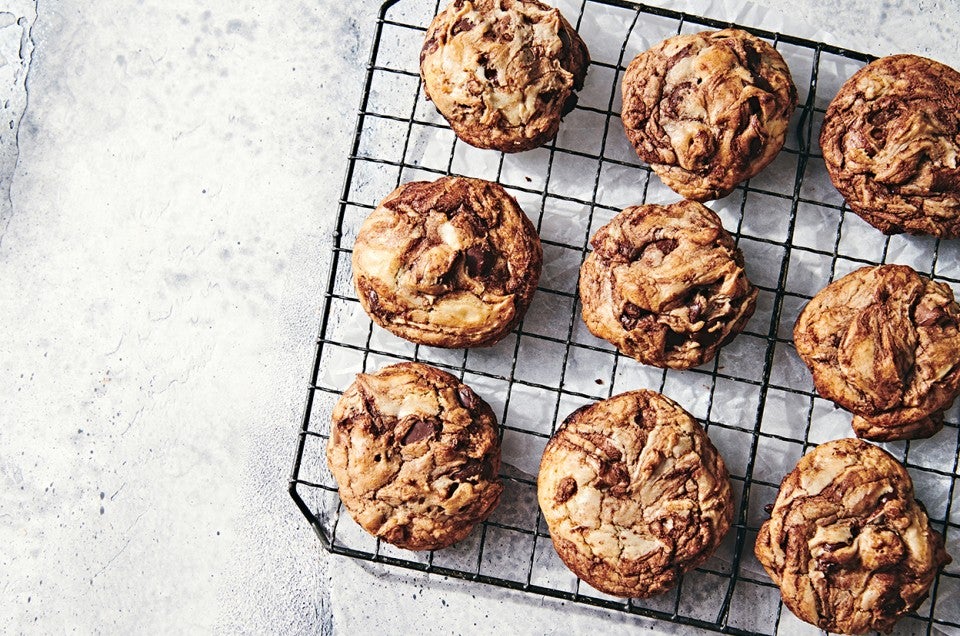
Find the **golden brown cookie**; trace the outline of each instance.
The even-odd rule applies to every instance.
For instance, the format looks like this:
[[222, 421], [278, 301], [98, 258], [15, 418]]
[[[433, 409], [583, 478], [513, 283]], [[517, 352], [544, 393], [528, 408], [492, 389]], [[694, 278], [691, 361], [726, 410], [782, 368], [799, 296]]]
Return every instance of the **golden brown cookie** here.
[[493, 345], [519, 322], [530, 303], [542, 269], [542, 250], [536, 230], [516, 202], [500, 185], [483, 180], [460, 177], [445, 177], [433, 182], [412, 182], [403, 185], [385, 198], [363, 223], [352, 254], [353, 279], [361, 305], [377, 324], [412, 342], [439, 347], [457, 348]]
[[930, 528], [925, 510], [914, 497], [912, 481], [905, 468], [884, 450], [858, 439], [842, 439], [820, 445], [803, 457], [782, 483], [769, 520], [762, 524], [755, 545], [756, 556], [781, 591], [784, 603], [799, 618], [830, 632], [857, 634], [875, 630], [889, 632], [900, 617], [920, 606], [937, 574], [951, 560], [944, 550], [943, 538]]
[[359, 374], [334, 407], [332, 431], [327, 448], [328, 465], [337, 482], [342, 502], [353, 519], [365, 530], [387, 542], [410, 550], [431, 550], [446, 547], [466, 537], [475, 524], [487, 518], [498, 503], [502, 488], [499, 477], [500, 449], [496, 419], [490, 407], [469, 388], [450, 374], [420, 363], [402, 363], [383, 368], [375, 374]]
[[944, 412], [960, 392], [960, 309], [948, 285], [935, 282], [902, 265], [885, 265], [861, 268], [835, 281], [819, 292], [803, 309], [794, 327], [794, 340], [797, 352], [811, 370], [816, 390], [824, 397], [854, 413], [853, 426], [858, 436], [876, 441], [929, 437], [941, 429]]
[[951, 238], [960, 237], [960, 73], [941, 63], [914, 55], [896, 55], [878, 59], [861, 69], [845, 82], [827, 109], [820, 135], [820, 143], [831, 180], [853, 210], [869, 223], [886, 234], [906, 232]]
[[622, 118], [627, 136], [641, 159], [649, 164], [668, 186], [686, 198], [701, 201], [723, 197], [730, 193], [737, 184], [757, 174], [773, 160], [783, 145], [791, 116], [797, 104], [797, 94], [789, 69], [780, 54], [766, 42], [740, 29], [673, 36], [635, 57], [628, 67], [622, 83], [623, 109]]
[[577, 576], [604, 593], [625, 597], [647, 597], [671, 588], [682, 574], [708, 559], [729, 529], [734, 511], [729, 477], [723, 461], [697, 421], [672, 400], [652, 391], [636, 390], [581, 408], [571, 414], [546, 446], [539, 469], [538, 500], [558, 555]]
[[579, 288], [583, 319], [591, 333], [612, 343], [622, 352], [645, 364], [683, 369], [699, 365], [712, 359], [720, 347], [741, 332], [754, 311], [758, 292], [746, 278], [742, 254], [715, 214], [700, 203], [684, 200], [667, 206], [647, 205], [626, 208], [598, 231], [591, 240], [594, 251], [588, 255], [581, 269]]
[[420, 57], [420, 69], [426, 95], [448, 121], [459, 138], [476, 147], [516, 152], [538, 147], [555, 137], [562, 117], [576, 105], [576, 91], [583, 87], [589, 59], [587, 48], [578, 34], [556, 9], [534, 0], [455, 0], [436, 16], [427, 31]]

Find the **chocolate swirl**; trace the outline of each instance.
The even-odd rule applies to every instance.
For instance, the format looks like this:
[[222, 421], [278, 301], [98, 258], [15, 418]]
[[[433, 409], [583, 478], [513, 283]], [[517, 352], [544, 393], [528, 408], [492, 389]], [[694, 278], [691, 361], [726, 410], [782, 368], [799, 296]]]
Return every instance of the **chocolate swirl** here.
[[857, 439], [842, 439], [820, 445], [803, 457], [782, 483], [769, 520], [761, 526], [755, 546], [756, 556], [781, 591], [784, 602], [797, 617], [830, 632], [857, 634], [875, 630], [890, 632], [897, 619], [920, 606], [939, 570], [951, 560], [944, 550], [942, 537], [930, 528], [924, 508], [915, 498], [911, 478], [902, 465], [882, 449]]
[[858, 436], [877, 441], [930, 437], [942, 428], [943, 413], [960, 392], [960, 309], [947, 285], [928, 280], [906, 265], [886, 265], [861, 268], [832, 283], [818, 293], [801, 312], [794, 329], [796, 351], [812, 371], [815, 387], [821, 395], [854, 413], [853, 426]]
[[361, 226], [352, 256], [353, 278], [361, 305], [377, 324], [410, 341], [433, 346], [454, 348], [493, 345], [518, 323], [529, 305], [538, 282], [542, 263], [542, 249], [535, 228], [513, 199], [500, 185], [482, 180], [460, 177], [445, 177], [433, 182], [412, 182], [403, 185], [386, 197]]
[[594, 249], [581, 267], [580, 292], [584, 320], [591, 333], [612, 343], [622, 352], [645, 364], [684, 369], [712, 360], [718, 349], [742, 330], [755, 309], [757, 292], [746, 277], [742, 254], [715, 214], [700, 203], [684, 200], [668, 206], [648, 205], [626, 208], [598, 231], [591, 241]]
[[679, 405], [657, 392], [641, 390], [624, 393], [573, 412], [545, 447], [538, 476], [538, 499], [558, 554], [572, 571], [595, 588], [612, 595], [644, 598], [671, 588], [683, 574], [710, 557], [728, 530], [734, 514], [730, 483], [725, 464], [697, 421]]
[[415, 551], [444, 548], [466, 537], [475, 524], [489, 516], [498, 503], [503, 488], [499, 478], [500, 450], [496, 418], [488, 404], [452, 375], [421, 363], [402, 363], [383, 368], [375, 374], [360, 374], [333, 408], [331, 436], [327, 448], [328, 465], [337, 482], [342, 502], [355, 521], [369, 533], [397, 546]]
[[420, 57], [420, 70], [425, 92], [461, 139], [474, 146], [512, 152], [527, 150], [544, 144], [557, 134], [561, 117], [574, 107], [577, 98], [573, 92], [582, 89], [589, 61], [588, 50], [579, 35], [557, 10], [534, 0], [455, 0], [436, 16], [427, 31]]
[[936, 61], [913, 55], [895, 55], [876, 60], [858, 71], [844, 84], [828, 108], [820, 134], [820, 143], [828, 172], [834, 184], [854, 211], [870, 224], [887, 234], [901, 233], [926, 234], [949, 238], [960, 237], [960, 73]]
[[767, 43], [741, 30], [726, 30], [671, 37], [635, 57], [627, 69], [622, 84], [623, 109], [622, 118], [626, 134], [641, 159], [649, 164], [668, 186], [686, 198], [701, 201], [723, 197], [730, 193], [737, 184], [757, 174], [773, 160], [783, 145], [791, 116], [797, 104], [797, 93], [788, 68], [780, 54]]

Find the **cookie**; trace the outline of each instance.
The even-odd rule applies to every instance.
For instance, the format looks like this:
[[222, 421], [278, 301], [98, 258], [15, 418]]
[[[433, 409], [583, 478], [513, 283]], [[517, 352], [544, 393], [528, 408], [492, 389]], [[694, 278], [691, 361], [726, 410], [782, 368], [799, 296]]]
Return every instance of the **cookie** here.
[[932, 235], [947, 238], [960, 238], [960, 73], [944, 64], [914, 55], [895, 55], [878, 59], [861, 69], [845, 82], [827, 109], [819, 138], [827, 170], [833, 183], [853, 211], [885, 234], [907, 233]]
[[675, 585], [681, 575], [706, 560], [715, 550], [732, 524], [733, 506], [729, 476], [723, 461], [697, 421], [671, 399], [646, 389], [624, 393], [582, 408], [571, 414], [545, 447], [538, 474], [538, 500], [557, 554], [575, 574], [601, 592], [622, 597], [647, 597], [664, 591]]
[[803, 457], [781, 484], [770, 518], [762, 524], [755, 545], [755, 554], [780, 591], [785, 604], [799, 618], [829, 632], [856, 634], [877, 630], [889, 633], [897, 619], [920, 606], [939, 570], [951, 561], [944, 549], [942, 537], [930, 528], [925, 510], [915, 498], [911, 478], [902, 465], [882, 449], [858, 439], [842, 439], [822, 444]]
[[536, 230], [516, 202], [500, 185], [483, 180], [460, 177], [445, 177], [432, 182], [412, 182], [403, 185], [387, 196], [362, 224], [352, 254], [353, 279], [361, 305], [376, 324], [411, 342], [439, 347], [458, 348], [494, 345], [519, 322], [531, 302], [542, 267], [542, 250]]
[[745, 274], [742, 254], [715, 214], [700, 203], [684, 200], [667, 206], [647, 205], [628, 207], [597, 231], [591, 240], [593, 248], [581, 267], [579, 288], [583, 319], [591, 333], [612, 343], [623, 353], [649, 365], [685, 369], [711, 361], [721, 346], [740, 333], [755, 310], [757, 293]]
[[811, 370], [815, 387], [819, 394], [853, 413], [853, 426], [857, 436], [876, 441], [885, 441], [929, 437], [941, 429], [944, 413], [960, 392], [960, 309], [950, 288], [920, 275], [910, 267], [899, 265], [881, 265], [861, 268], [835, 281], [819, 292], [803, 309], [796, 322], [793, 335], [797, 353]]
[[496, 506], [503, 488], [499, 476], [500, 450], [496, 419], [488, 404], [450, 374], [424, 364], [411, 362], [388, 366], [373, 374], [359, 374], [334, 407], [326, 460], [337, 482], [341, 499], [352, 518], [367, 532], [398, 547], [413, 550], [432, 550], [446, 547], [466, 537], [477, 523], [487, 518]]
[[575, 92], [583, 87], [590, 55], [581, 38], [559, 11], [535, 0], [455, 0], [437, 15], [427, 30], [420, 57], [420, 70], [427, 98], [432, 101], [460, 139], [476, 147], [494, 149], [509, 153], [527, 150], [543, 145], [557, 134], [561, 118], [577, 104]]
[[789, 69], [780, 54], [766, 42], [742, 30], [727, 29], [671, 37], [635, 57], [628, 67], [622, 82], [622, 119], [626, 134], [641, 160], [650, 164], [666, 185], [686, 198], [699, 201], [720, 198], [730, 193], [737, 184], [754, 176], [773, 160], [783, 146], [791, 116], [797, 104], [797, 93]]

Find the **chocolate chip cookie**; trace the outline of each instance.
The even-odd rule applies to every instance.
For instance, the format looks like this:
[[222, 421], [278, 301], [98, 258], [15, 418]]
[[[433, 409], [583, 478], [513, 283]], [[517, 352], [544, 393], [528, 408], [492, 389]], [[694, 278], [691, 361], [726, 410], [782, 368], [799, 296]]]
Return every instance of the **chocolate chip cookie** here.
[[536, 230], [516, 202], [500, 185], [483, 180], [460, 177], [445, 177], [432, 182], [412, 182], [403, 185], [386, 197], [361, 225], [352, 256], [353, 279], [361, 305], [376, 323], [397, 335], [415, 343], [448, 348], [476, 347], [495, 344], [519, 322], [529, 305], [538, 282], [542, 264], [542, 250]]
[[635, 57], [628, 67], [622, 83], [623, 110], [622, 119], [626, 133], [641, 160], [648, 162], [666, 185], [686, 198], [701, 201], [720, 198], [730, 193], [737, 184], [757, 174], [773, 160], [783, 145], [791, 116], [797, 104], [797, 93], [788, 67], [778, 52], [766, 42], [742, 30], [726, 29], [671, 37]]
[[539, 469], [538, 499], [557, 554], [575, 574], [601, 592], [624, 597], [647, 597], [671, 588], [682, 574], [708, 559], [729, 529], [733, 508], [729, 476], [723, 461], [697, 421], [672, 400], [652, 391], [636, 390], [582, 408], [571, 414], [546, 446]]
[[948, 238], [960, 238], [960, 73], [944, 64], [914, 55], [895, 55], [878, 59], [858, 71], [843, 85], [826, 112], [820, 135], [820, 143], [831, 180], [853, 210], [869, 223], [886, 234], [902, 233], [925, 234]]
[[715, 214], [700, 203], [684, 200], [667, 206], [645, 205], [626, 208], [598, 231], [590, 241], [594, 249], [582, 264], [579, 287], [583, 319], [591, 333], [612, 343], [622, 352], [645, 364], [682, 369], [699, 365], [714, 358], [718, 349], [741, 331], [755, 310], [757, 291], [746, 277], [742, 254]]
[[857, 634], [877, 630], [889, 633], [897, 619], [920, 606], [939, 570], [951, 561], [944, 549], [943, 538], [930, 528], [925, 510], [915, 498], [911, 478], [902, 465], [882, 449], [857, 439], [842, 439], [820, 445], [803, 457], [782, 483], [769, 519], [762, 524], [755, 545], [756, 556], [780, 590], [784, 602], [797, 617], [830, 632]]
[[910, 267], [899, 265], [884, 265], [861, 268], [828, 285], [809, 302], [798, 317], [793, 334], [797, 353], [811, 369], [816, 390], [824, 397], [854, 413], [853, 426], [857, 435], [870, 440], [883, 441], [929, 437], [941, 429], [944, 412], [960, 392], [960, 309], [950, 288], [920, 275]]
[[518, 152], [541, 146], [556, 135], [562, 117], [576, 105], [575, 92], [583, 87], [589, 61], [588, 50], [581, 38], [559, 11], [535, 0], [455, 0], [436, 16], [427, 31], [420, 57], [420, 70], [427, 98], [432, 100], [459, 138], [476, 147]]
[[475, 524], [487, 518], [498, 503], [502, 488], [499, 477], [500, 449], [496, 419], [490, 407], [468, 387], [449, 374], [422, 363], [400, 363], [371, 374], [359, 374], [334, 407], [331, 436], [327, 448], [328, 465], [337, 482], [341, 500], [353, 519], [365, 530], [387, 542], [409, 550], [431, 550], [446, 547], [468, 536]]

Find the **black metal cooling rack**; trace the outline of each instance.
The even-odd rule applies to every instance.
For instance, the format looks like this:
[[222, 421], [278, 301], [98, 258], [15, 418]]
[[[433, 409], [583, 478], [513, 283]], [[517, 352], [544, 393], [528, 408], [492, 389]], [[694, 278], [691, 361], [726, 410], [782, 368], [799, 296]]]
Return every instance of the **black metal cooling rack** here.
[[[547, 596], [725, 633], [746, 634], [796, 633], [802, 626], [781, 604], [778, 593], [753, 556], [752, 547], [765, 505], [773, 501], [781, 478], [812, 445], [849, 434], [849, 416], [816, 396], [808, 374], [792, 349], [791, 328], [802, 305], [829, 281], [865, 264], [898, 261], [960, 289], [960, 243], [915, 237], [885, 237], [849, 212], [828, 180], [815, 139], [826, 106], [844, 80], [872, 57], [818, 42], [670, 10], [615, 0], [573, 0], [555, 2], [586, 40], [593, 60], [577, 108], [565, 119], [557, 138], [543, 149], [512, 155], [476, 150], [457, 140], [421, 93], [417, 64], [423, 34], [440, 3], [390, 0], [382, 6], [377, 23], [337, 220], [316, 354], [290, 484], [291, 495], [328, 551], [355, 558]], [[651, 369], [626, 358], [582, 329], [576, 295], [576, 274], [594, 230], [626, 205], [676, 200], [626, 146], [619, 119], [619, 79], [634, 55], [672, 34], [737, 26], [771, 42], [787, 60], [801, 95], [790, 138], [773, 165], [725, 199], [711, 203], [744, 251], [750, 278], [761, 289], [757, 312], [744, 333], [726, 346], [714, 362], [688, 371]], [[730, 467], [737, 505], [735, 525], [713, 559], [686, 575], [674, 590], [646, 601], [605, 596], [575, 578], [557, 558], [536, 504], [535, 467], [541, 450], [562, 418], [579, 406], [640, 385], [667, 393], [701, 420]], [[414, 346], [373, 327], [360, 310], [350, 279], [350, 250], [359, 225], [377, 202], [403, 181], [456, 173], [498, 181], [514, 194], [537, 225], [545, 251], [544, 274], [533, 305], [515, 332], [493, 349], [453, 351]], [[422, 360], [448, 370], [476, 388], [499, 412], [504, 450], [515, 449], [503, 469], [505, 492], [498, 510], [465, 541], [440, 552], [416, 553], [399, 550], [364, 534], [344, 512], [324, 457], [332, 405], [356, 374], [402, 360]], [[948, 550], [960, 561], [960, 489], [958, 485], [958, 409], [952, 409], [943, 431], [932, 439], [883, 445], [908, 466], [935, 527], [946, 535]], [[897, 625], [898, 633], [935, 633], [960, 630], [960, 567], [955, 562], [938, 578], [925, 605]], [[633, 184], [631, 200], [622, 200], [622, 183]]]

